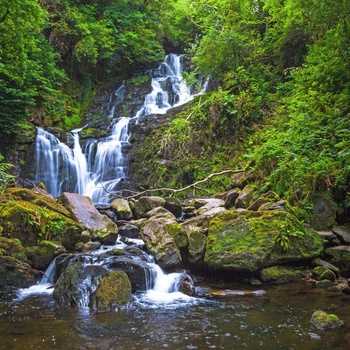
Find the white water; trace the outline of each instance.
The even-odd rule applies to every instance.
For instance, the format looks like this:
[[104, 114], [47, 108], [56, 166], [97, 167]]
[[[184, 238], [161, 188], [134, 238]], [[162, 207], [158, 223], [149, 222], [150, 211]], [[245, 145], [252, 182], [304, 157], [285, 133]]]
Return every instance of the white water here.
[[160, 66], [150, 72], [152, 78], [151, 83], [152, 91], [146, 96], [142, 107], [133, 118], [122, 117], [114, 119], [116, 105], [123, 101], [125, 89], [124, 83], [114, 92], [115, 98], [111, 98], [109, 103], [111, 110], [108, 118], [112, 119], [112, 131], [110, 136], [100, 141], [93, 140], [87, 143], [82, 149], [80, 144], [79, 133], [82, 129], [73, 130], [69, 136], [73, 138], [74, 148], [70, 148], [45, 130], [38, 128], [38, 132], [36, 144], [36, 183], [43, 182], [50, 193], [56, 197], [65, 191], [89, 196], [95, 204], [108, 204], [112, 199], [106, 192], [114, 192], [120, 189], [120, 182], [127, 177], [127, 159], [122, 152], [129, 143], [130, 134], [128, 126], [131, 119], [138, 119], [150, 114], [164, 114], [171, 108], [185, 103], [193, 98], [187, 85], [182, 80], [182, 55], [169, 54]]

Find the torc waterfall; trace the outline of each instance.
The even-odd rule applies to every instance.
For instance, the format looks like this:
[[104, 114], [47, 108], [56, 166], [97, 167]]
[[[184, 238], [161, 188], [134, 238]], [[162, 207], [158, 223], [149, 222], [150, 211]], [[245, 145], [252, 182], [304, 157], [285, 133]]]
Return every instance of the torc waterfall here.
[[99, 204], [108, 203], [110, 200], [105, 191], [112, 192], [118, 190], [120, 181], [127, 177], [127, 160], [123, 151], [129, 143], [130, 133], [128, 125], [131, 119], [138, 119], [151, 114], [165, 114], [168, 109], [188, 102], [192, 97], [189, 87], [182, 80], [183, 55], [168, 54], [159, 67], [150, 71], [151, 79], [151, 92], [146, 95], [143, 105], [133, 118], [123, 116], [114, 119], [115, 106], [123, 100], [124, 88], [124, 82], [114, 93], [116, 98], [110, 112], [110, 136], [101, 140], [91, 140], [81, 146], [79, 136], [79, 132], [84, 128], [72, 130], [68, 136], [73, 147], [61, 142], [53, 135], [39, 127], [38, 129], [36, 145], [36, 174], [35, 179], [36, 183], [43, 182], [49, 192], [56, 197], [63, 192], [72, 192], [89, 196], [94, 202]]

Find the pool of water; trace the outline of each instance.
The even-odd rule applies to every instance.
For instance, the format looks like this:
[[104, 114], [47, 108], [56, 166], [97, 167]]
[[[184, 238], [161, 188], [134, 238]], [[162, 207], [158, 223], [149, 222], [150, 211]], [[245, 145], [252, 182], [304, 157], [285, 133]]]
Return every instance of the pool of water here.
[[[273, 349], [350, 349], [350, 296], [338, 291], [314, 288], [305, 282], [276, 286], [264, 287], [266, 294], [260, 295], [232, 293], [243, 288], [238, 285], [227, 285], [223, 284], [212, 286], [218, 290], [230, 290], [225, 296], [214, 296], [199, 298], [176, 298], [160, 300], [144, 293], [136, 295], [134, 303], [126, 309], [113, 312], [93, 313], [87, 308], [61, 307], [57, 305], [50, 293], [42, 294], [30, 294], [21, 298], [0, 299], [0, 349], [98, 349], [102, 350], [119, 349], [127, 350], [168, 349]], [[319, 331], [309, 323], [312, 313], [318, 309], [337, 314], [346, 324], [338, 330]]]

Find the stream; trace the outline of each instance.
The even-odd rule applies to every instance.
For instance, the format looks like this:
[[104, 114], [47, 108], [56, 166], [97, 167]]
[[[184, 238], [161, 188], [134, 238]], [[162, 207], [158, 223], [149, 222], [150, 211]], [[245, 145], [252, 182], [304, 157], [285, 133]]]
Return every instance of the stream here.
[[[32, 293], [26, 296], [0, 300], [0, 349], [7, 349], [131, 349], [250, 349], [348, 349], [350, 338], [350, 296], [335, 291], [313, 288], [311, 284], [304, 282], [264, 287], [266, 294], [246, 296], [238, 293], [227, 296], [218, 296], [173, 298], [170, 294], [168, 299], [146, 298], [147, 292], [136, 293], [134, 302], [128, 308], [114, 312], [92, 313], [89, 308], [60, 307], [54, 300], [51, 293]], [[337, 330], [325, 331], [316, 330], [309, 322], [312, 312], [318, 309], [337, 314], [345, 322], [345, 326]], [[243, 290], [240, 285], [196, 281], [196, 284], [221, 290]]]

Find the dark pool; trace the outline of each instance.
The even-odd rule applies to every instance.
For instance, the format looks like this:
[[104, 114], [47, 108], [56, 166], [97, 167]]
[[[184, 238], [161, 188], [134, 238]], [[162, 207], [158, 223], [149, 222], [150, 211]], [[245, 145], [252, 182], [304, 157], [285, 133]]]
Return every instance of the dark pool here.
[[[124, 349], [174, 349], [297, 349], [350, 349], [350, 297], [339, 291], [314, 288], [310, 283], [302, 282], [264, 288], [266, 294], [261, 296], [253, 295], [234, 295], [209, 297], [158, 303], [143, 299], [143, 294], [135, 295], [137, 299], [130, 308], [115, 312], [91, 313], [88, 308], [63, 308], [57, 305], [50, 294], [39, 295], [33, 294], [21, 299], [0, 299], [0, 349]], [[316, 330], [309, 322], [312, 312], [318, 309], [337, 314], [346, 324], [340, 329], [327, 331]], [[241, 286], [216, 285], [215, 288], [239, 290]]]

